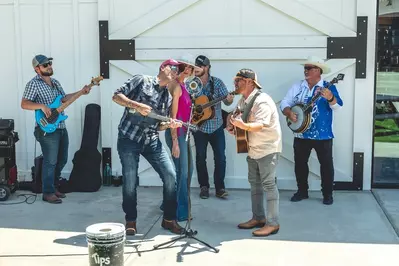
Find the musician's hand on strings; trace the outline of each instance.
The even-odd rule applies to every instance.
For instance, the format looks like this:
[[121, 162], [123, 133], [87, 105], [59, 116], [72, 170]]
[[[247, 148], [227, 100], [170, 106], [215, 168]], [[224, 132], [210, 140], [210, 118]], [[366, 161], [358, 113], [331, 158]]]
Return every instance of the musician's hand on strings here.
[[328, 89], [324, 89], [322, 90], [321, 91], [321, 96], [326, 99], [328, 100], [332, 99], [333, 95], [331, 91]]
[[143, 104], [138, 105], [135, 109], [138, 111], [138, 112], [144, 116], [146, 116], [150, 113], [152, 108], [150, 106]]
[[92, 88], [86, 85], [81, 89], [81, 90], [84, 95], [90, 94], [89, 93], [91, 89]]
[[230, 119], [230, 123], [233, 125], [242, 129], [245, 129], [246, 128], [245, 124], [242, 119], [241, 114], [234, 117], [232, 116]]
[[292, 122], [296, 122], [297, 120], [297, 114], [291, 111], [289, 114], [288, 119], [292, 121]]
[[43, 107], [42, 105], [41, 109], [45, 115], [47, 119], [49, 116], [50, 118], [51, 113], [51, 109], [45, 105], [43, 103]]
[[170, 123], [169, 126], [171, 128], [177, 128], [182, 126], [182, 123], [175, 120], [171, 119], [169, 123]]
[[226, 98], [227, 101], [231, 103], [232, 103], [234, 99], [234, 95], [230, 94], [228, 94]]

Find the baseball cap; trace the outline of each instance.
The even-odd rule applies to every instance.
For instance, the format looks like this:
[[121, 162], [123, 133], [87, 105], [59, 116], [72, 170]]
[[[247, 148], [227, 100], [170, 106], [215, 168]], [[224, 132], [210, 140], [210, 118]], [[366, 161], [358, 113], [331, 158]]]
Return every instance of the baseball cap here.
[[164, 67], [168, 65], [174, 66], [178, 66], [179, 68], [179, 72], [180, 72], [184, 71], [185, 67], [185, 64], [174, 59], [169, 59], [162, 62], [162, 63], [160, 67], [160, 68]]
[[209, 66], [210, 64], [210, 59], [203, 55], [199, 55], [196, 59], [195, 61], [195, 65], [200, 67], [203, 66]]
[[37, 67], [37, 66], [42, 64], [47, 63], [52, 60], [54, 59], [51, 57], [49, 57], [49, 58], [44, 55], [40, 54], [38, 55], [36, 55], [32, 60], [32, 65], [33, 67]]
[[249, 79], [253, 80], [256, 86], [260, 89], [262, 89], [261, 85], [258, 83], [257, 79], [257, 75], [253, 70], [244, 68], [244, 69], [239, 70], [239, 72], [237, 72], [236, 77], [248, 78]]

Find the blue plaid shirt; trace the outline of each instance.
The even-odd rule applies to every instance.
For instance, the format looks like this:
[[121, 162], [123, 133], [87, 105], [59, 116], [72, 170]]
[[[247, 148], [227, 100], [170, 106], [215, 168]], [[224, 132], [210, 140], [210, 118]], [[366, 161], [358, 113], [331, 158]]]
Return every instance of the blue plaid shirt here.
[[[148, 105], [152, 107], [152, 111], [163, 116], [169, 116], [172, 99], [171, 95], [166, 87], [160, 87], [156, 76], [135, 75], [125, 82], [120, 88], [115, 91], [115, 95], [121, 93], [130, 99], [134, 101]], [[139, 142], [144, 138], [147, 144], [149, 140], [159, 137], [158, 128], [160, 121], [146, 116], [146, 117], [137, 112], [131, 113], [129, 108], [125, 107], [125, 110], [119, 124], [118, 128], [120, 136], [124, 136], [134, 141]]]
[[[25, 90], [22, 97], [33, 102], [48, 105], [52, 104], [56, 97], [60, 95], [64, 97], [66, 95], [60, 83], [55, 78], [50, 78], [53, 86], [49, 86], [42, 78], [40, 75], [37, 75], [29, 81], [26, 85]], [[61, 121], [57, 128], [61, 129], [66, 128], [65, 121]], [[64, 112], [61, 113], [64, 114]]]
[[[228, 92], [227, 88], [221, 79], [211, 76], [210, 75], [207, 83], [203, 88], [200, 95], [205, 95], [209, 98], [211, 95], [213, 99], [220, 97], [229, 95], [228, 94]], [[199, 128], [199, 130], [205, 133], [209, 134], [214, 132], [219, 128], [221, 127], [223, 123], [222, 114], [221, 101], [214, 106], [215, 110], [215, 114], [214, 118], [205, 121]], [[211, 81], [213, 81], [214, 85], [214, 92], [212, 96], [211, 94]]]

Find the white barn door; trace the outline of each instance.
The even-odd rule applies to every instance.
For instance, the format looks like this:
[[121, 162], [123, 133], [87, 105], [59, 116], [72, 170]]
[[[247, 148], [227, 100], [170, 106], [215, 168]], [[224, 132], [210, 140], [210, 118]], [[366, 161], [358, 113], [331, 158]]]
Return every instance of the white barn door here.
[[[100, 64], [102, 73], [105, 77], [101, 90], [102, 120], [102, 144], [106, 160], [112, 160], [113, 174], [122, 174], [116, 147], [117, 131], [123, 108], [112, 102], [112, 93], [134, 73], [156, 75], [160, 63], [169, 58], [177, 58], [187, 52], [195, 55], [204, 54], [210, 58], [212, 66], [211, 74], [222, 79], [230, 91], [234, 90], [232, 78], [241, 67], [253, 68], [258, 74], [261, 83], [278, 105], [291, 85], [303, 77], [303, 69], [300, 64], [311, 54], [328, 60], [333, 71], [325, 79], [330, 80], [339, 73], [345, 73], [345, 80], [337, 86], [344, 101], [344, 108], [335, 114], [334, 121], [334, 154], [336, 189], [360, 189], [370, 187], [373, 112], [375, 4], [373, 0], [358, 1], [354, 0], [158, 0], [138, 1], [98, 0], [99, 14]], [[227, 188], [248, 188], [245, 154], [236, 154], [235, 139], [226, 132], [227, 161], [226, 184]], [[283, 134], [283, 152], [278, 171], [279, 189], [296, 189], [293, 159], [293, 136], [281, 115]], [[160, 179], [146, 160], [141, 158], [139, 171], [140, 185], [161, 185]], [[310, 189], [320, 189], [320, 173], [317, 158], [313, 152], [310, 159]], [[208, 159], [208, 169], [212, 180], [213, 166], [213, 155], [209, 146]], [[240, 97], [236, 96], [235, 103], [230, 107], [222, 106], [226, 110], [231, 110]], [[197, 186], [195, 170], [192, 186]]]

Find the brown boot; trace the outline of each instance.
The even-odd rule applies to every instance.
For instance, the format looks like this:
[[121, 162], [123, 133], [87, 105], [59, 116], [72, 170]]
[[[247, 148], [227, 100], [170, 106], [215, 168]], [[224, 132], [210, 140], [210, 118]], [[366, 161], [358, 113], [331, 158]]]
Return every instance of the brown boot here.
[[137, 233], [136, 222], [126, 222], [126, 227], [125, 225], [126, 231], [126, 235], [135, 235]]
[[263, 220], [259, 221], [252, 218], [249, 221], [241, 223], [238, 226], [238, 228], [243, 229], [251, 229], [257, 227], [259, 228], [264, 226], [266, 222], [266, 220]]
[[263, 237], [275, 234], [278, 232], [280, 227], [278, 226], [265, 225], [265, 226], [259, 229], [255, 230], [252, 234], [255, 236]]
[[53, 204], [57, 204], [62, 203], [62, 200], [59, 198], [54, 194], [43, 194], [42, 200]]
[[175, 220], [170, 221], [163, 219], [161, 225], [164, 229], [168, 230], [173, 233], [176, 234], [181, 234], [185, 233], [185, 229], [178, 224]]
[[57, 190], [56, 189], [55, 195], [59, 198], [65, 198], [66, 196], [64, 193], [60, 192]]

